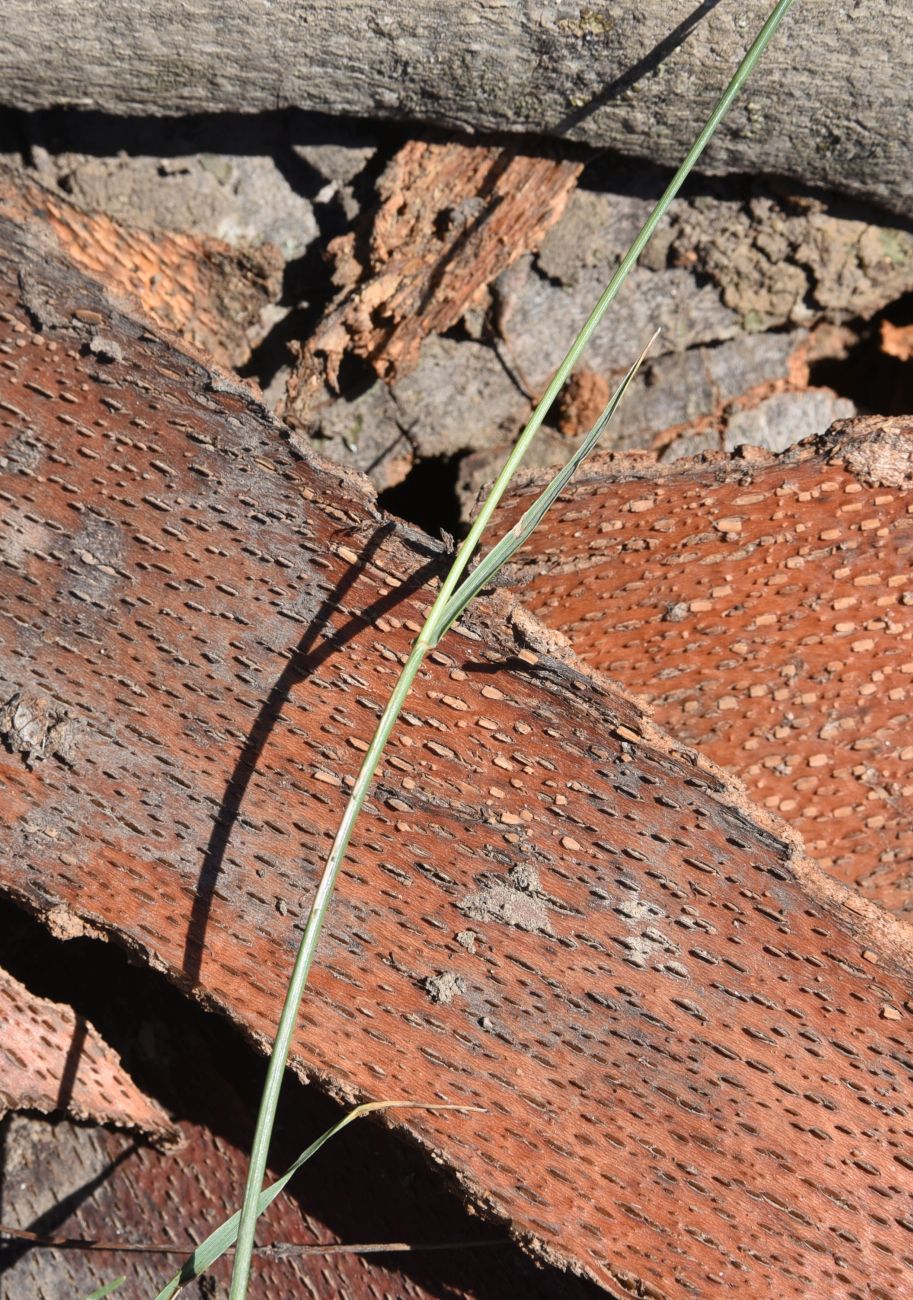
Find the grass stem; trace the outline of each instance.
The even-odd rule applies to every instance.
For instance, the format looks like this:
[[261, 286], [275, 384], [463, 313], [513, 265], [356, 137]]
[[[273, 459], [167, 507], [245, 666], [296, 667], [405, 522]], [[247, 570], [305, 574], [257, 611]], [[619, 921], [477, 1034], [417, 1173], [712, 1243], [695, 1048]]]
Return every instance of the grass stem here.
[[271, 1055], [257, 1120], [238, 1232], [229, 1300], [246, 1300], [259, 1206], [274, 1121], [298, 1011], [337, 878], [356, 821], [363, 806], [388, 739], [425, 657], [452, 621], [448, 605], [492, 515], [562, 387], [658, 225], [754, 67], [794, 0], [778, 0], [693, 144], [617, 268], [535, 408], [506, 461], [452, 563], [385, 708], [355, 782], [319, 882], [289, 982]]

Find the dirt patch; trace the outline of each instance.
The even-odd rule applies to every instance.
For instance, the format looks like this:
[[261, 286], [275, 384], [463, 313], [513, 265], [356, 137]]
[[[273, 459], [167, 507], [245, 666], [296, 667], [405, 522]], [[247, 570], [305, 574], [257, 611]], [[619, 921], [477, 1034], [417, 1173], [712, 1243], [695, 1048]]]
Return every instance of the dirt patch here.
[[554, 934], [546, 907], [547, 897], [542, 891], [537, 871], [531, 866], [519, 864], [511, 868], [506, 877], [487, 881], [479, 891], [468, 895], [458, 905], [461, 911], [476, 921], [498, 921], [529, 932]]
[[422, 982], [422, 986], [429, 995], [432, 1001], [437, 1004], [450, 1004], [456, 996], [465, 992], [465, 981], [458, 975], [451, 971], [443, 971], [434, 975], [428, 976]]
[[819, 200], [778, 201], [773, 195], [758, 195], [742, 203], [722, 203], [709, 197], [698, 198], [674, 214], [669, 255], [672, 264], [691, 267], [709, 276], [719, 288], [724, 304], [739, 313], [746, 329], [758, 331], [788, 323], [805, 324], [826, 314], [832, 319], [871, 315], [913, 287], [913, 235], [906, 231], [878, 226], [842, 213], [840, 204], [832, 210]]
[[32, 768], [35, 762], [52, 756], [69, 765], [74, 761], [79, 725], [67, 709], [40, 692], [26, 690], [17, 692], [0, 708], [0, 738], [11, 752], [21, 754], [27, 767]]

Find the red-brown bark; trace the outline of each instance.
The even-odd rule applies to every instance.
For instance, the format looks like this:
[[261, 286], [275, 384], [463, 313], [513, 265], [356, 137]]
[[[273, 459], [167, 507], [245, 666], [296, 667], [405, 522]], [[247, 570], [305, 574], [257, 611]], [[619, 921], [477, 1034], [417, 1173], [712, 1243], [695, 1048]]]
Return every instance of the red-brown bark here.
[[263, 332], [261, 312], [280, 297], [282, 262], [277, 250], [268, 246], [240, 249], [215, 239], [162, 230], [153, 232], [127, 226], [103, 213], [88, 211], [18, 171], [0, 170], [0, 214], [40, 226], [49, 242], [86, 274], [102, 280], [110, 293], [137, 302], [153, 324], [174, 334], [227, 369], [243, 364]]
[[[757, 452], [658, 465], [646, 456], [605, 460], [571, 488], [518, 560], [525, 602], [544, 621], [567, 635], [581, 657], [648, 701], [658, 723], [743, 779], [753, 797], [791, 822], [821, 866], [893, 910], [913, 909], [913, 750], [910, 733], [913, 667], [913, 420], [868, 418], [849, 422], [776, 458]], [[505, 513], [509, 524], [543, 485], [535, 477], [517, 491]]]
[[[296, 1037], [292, 1061], [336, 1095], [402, 1097], [484, 1105], [483, 1116], [404, 1115], [399, 1122], [532, 1251], [597, 1279], [609, 1292], [896, 1295], [910, 1271], [910, 933], [827, 878], [714, 767], [658, 731], [629, 697], [575, 667], [533, 621], [494, 601], [447, 638], [419, 678], [355, 836]], [[0, 797], [5, 808], [0, 883], [12, 895], [110, 935], [231, 1016], [259, 1043], [269, 1035], [311, 890], [363, 747], [429, 597], [415, 585], [438, 571], [443, 553], [425, 537], [380, 515], [363, 483], [297, 458], [254, 401], [107, 304], [96, 285], [34, 249], [27, 231], [0, 220], [3, 486], [0, 679], [5, 691], [47, 695], [78, 729], [68, 758], [0, 754]], [[55, 323], [36, 336], [18, 285], [23, 268]], [[86, 313], [100, 313], [121, 358], [102, 362], [92, 351]]]
[[9, 1111], [36, 1111], [46, 1114], [60, 1112], [100, 1124], [107, 1123], [132, 1128], [159, 1138], [173, 1136], [174, 1131], [164, 1110], [135, 1085], [114, 1053], [90, 1023], [67, 1006], [35, 995], [7, 972], [0, 969], [0, 1116]]
[[[37, 1242], [0, 1231], [0, 1268], [9, 1297], [82, 1296], [115, 1277], [126, 1274], [125, 1297], [153, 1297], [204, 1235], [236, 1212], [243, 1194], [251, 1120], [224, 1062], [202, 1059], [195, 1041], [193, 1068], [174, 1081], [180, 1145], [176, 1152], [153, 1149], [122, 1133], [22, 1116], [7, 1121], [4, 1133], [4, 1186], [0, 1190], [0, 1225], [36, 1234]], [[529, 1300], [597, 1300], [597, 1287], [553, 1269], [541, 1268], [513, 1246], [505, 1230], [469, 1215], [417, 1152], [365, 1121], [336, 1138], [300, 1171], [260, 1221], [249, 1300], [307, 1297], [321, 1300], [497, 1300], [520, 1295]], [[336, 1118], [335, 1108], [300, 1087], [291, 1087], [274, 1147], [270, 1178], [279, 1176], [307, 1145]], [[233, 1260], [226, 1254], [209, 1271], [218, 1296], [225, 1294]], [[320, 1247], [361, 1244], [394, 1243], [390, 1251], [320, 1253]], [[68, 1249], [50, 1244], [60, 1238], [74, 1242]], [[231, 1067], [253, 1066], [246, 1054]], [[414, 1253], [395, 1249], [397, 1242], [416, 1247]], [[192, 1285], [185, 1295], [206, 1294]], [[82, 1249], [76, 1243], [93, 1243], [98, 1249]], [[177, 1247], [170, 1255], [154, 1248]], [[451, 1244], [453, 1249], [422, 1249]]]

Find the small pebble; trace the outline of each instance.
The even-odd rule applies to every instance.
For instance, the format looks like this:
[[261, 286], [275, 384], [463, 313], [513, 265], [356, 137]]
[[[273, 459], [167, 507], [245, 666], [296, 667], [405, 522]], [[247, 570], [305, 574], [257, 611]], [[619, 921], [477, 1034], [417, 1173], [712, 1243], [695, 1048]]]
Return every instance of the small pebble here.
[[90, 351], [101, 360], [123, 362], [123, 352], [121, 346], [115, 341], [102, 335], [96, 335], [91, 340], [89, 344]]

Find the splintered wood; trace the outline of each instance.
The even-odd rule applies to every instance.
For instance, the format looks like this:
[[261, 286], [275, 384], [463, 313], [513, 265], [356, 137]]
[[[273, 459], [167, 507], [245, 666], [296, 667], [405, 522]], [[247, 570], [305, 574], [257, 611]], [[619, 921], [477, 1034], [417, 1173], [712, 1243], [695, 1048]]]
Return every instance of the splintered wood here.
[[[571, 487], [518, 559], [524, 601], [540, 618], [569, 637], [578, 655], [648, 701], [659, 724], [742, 778], [754, 799], [790, 820], [818, 864], [891, 909], [913, 911], [913, 420], [867, 418], [846, 422], [776, 458], [749, 448], [731, 458], [712, 456], [662, 467], [647, 457], [608, 459]], [[532, 479], [512, 496], [501, 523], [511, 524], [542, 487]]]
[[167, 1115], [156, 1102], [144, 1095], [125, 1072], [116, 1054], [101, 1038], [95, 1029], [69, 1007], [36, 996], [7, 972], [0, 969], [0, 1023], [3, 1027], [0, 1039], [0, 1117], [10, 1111], [64, 1112], [81, 1119], [133, 1128], [157, 1137], [174, 1136]]
[[[531, 1252], [595, 1280], [611, 1293], [896, 1297], [913, 1269], [910, 931], [803, 860], [783, 826], [747, 804], [741, 787], [654, 727], [633, 700], [559, 657], [535, 621], [486, 602], [436, 650], [418, 679], [355, 835], [293, 1045], [293, 1065], [342, 1097], [437, 1099], [485, 1107], [484, 1115], [399, 1114], [396, 1120]], [[269, 1039], [315, 880], [362, 752], [430, 597], [421, 584], [440, 571], [442, 548], [379, 513], [362, 483], [294, 454], [251, 400], [106, 303], [98, 287], [33, 246], [27, 232], [0, 220], [0, 305], [3, 311], [0, 680], [3, 696], [44, 693], [79, 724], [69, 759], [0, 753], [0, 885], [35, 910], [91, 923], [223, 1011], [260, 1043]], [[85, 312], [101, 313], [122, 358], [101, 363], [89, 348]], [[18, 285], [22, 269], [57, 324], [36, 335]]]
[[56, 240], [58, 247], [83, 272], [102, 281], [109, 292], [135, 298], [153, 323], [172, 332], [228, 369], [243, 364], [264, 330], [260, 313], [279, 298], [282, 269], [281, 254], [269, 247], [239, 249], [212, 238], [127, 227], [104, 214], [85, 210], [19, 172], [0, 169], [0, 212], [17, 220], [31, 219]]
[[363, 359], [385, 380], [400, 376], [416, 365], [422, 341], [430, 334], [441, 334], [458, 323], [477, 294], [520, 256], [538, 246], [549, 227], [560, 218], [583, 163], [518, 153], [515, 149], [459, 143], [412, 140], [396, 154], [377, 184], [379, 202], [369, 229], [342, 235], [329, 245], [341, 293], [313, 335], [302, 344], [299, 363], [289, 382], [286, 417], [304, 425], [327, 389], [338, 391], [339, 367], [347, 354]]

